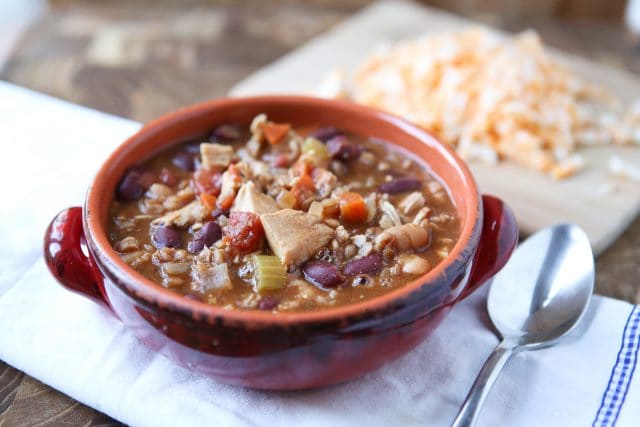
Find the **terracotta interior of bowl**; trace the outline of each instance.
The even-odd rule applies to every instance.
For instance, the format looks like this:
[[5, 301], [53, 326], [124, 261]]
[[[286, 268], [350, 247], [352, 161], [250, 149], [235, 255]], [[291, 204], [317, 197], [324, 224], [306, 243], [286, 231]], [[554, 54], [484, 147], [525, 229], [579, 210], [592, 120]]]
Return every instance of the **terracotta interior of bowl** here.
[[[100, 249], [118, 258], [108, 241], [106, 232], [109, 209], [116, 186], [126, 169], [137, 164], [170, 145], [209, 133], [218, 123], [233, 122], [248, 125], [257, 114], [266, 113], [271, 120], [290, 123], [295, 127], [332, 126], [364, 136], [374, 137], [403, 148], [414, 154], [444, 185], [452, 197], [460, 219], [461, 237], [450, 253], [449, 259], [454, 259], [460, 255], [471, 237], [478, 214], [478, 197], [476, 185], [467, 167], [446, 147], [422, 130], [394, 116], [349, 103], [302, 97], [271, 96], [266, 97], [227, 99], [200, 104], [177, 111], [148, 124], [136, 134], [116, 149], [100, 170], [88, 195], [87, 206], [91, 209], [89, 223]], [[449, 262], [445, 260], [430, 272], [427, 276], [439, 274]], [[411, 283], [424, 282], [424, 277]]]

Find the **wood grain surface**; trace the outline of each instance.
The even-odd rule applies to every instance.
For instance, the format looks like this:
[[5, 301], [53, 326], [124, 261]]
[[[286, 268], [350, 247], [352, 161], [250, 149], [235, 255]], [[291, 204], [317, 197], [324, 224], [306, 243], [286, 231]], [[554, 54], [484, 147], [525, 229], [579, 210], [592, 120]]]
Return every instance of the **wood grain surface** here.
[[[234, 83], [350, 15], [368, 1], [364, 0], [317, 0], [305, 5], [295, 2], [250, 0], [241, 2], [192, 0], [177, 3], [166, 0], [149, 2], [54, 0], [52, 9], [26, 32], [0, 73], [0, 78], [68, 100], [136, 120], [145, 121], [186, 104], [225, 94]], [[526, 19], [520, 14], [483, 13], [471, 17], [513, 32], [532, 26], [552, 45], [589, 58], [640, 73], [640, 49], [618, 24], [610, 22], [560, 21], [546, 18]], [[0, 362], [0, 427], [45, 425], [52, 426], [108, 426], [120, 424], [106, 416], [77, 402], [16, 370]], [[640, 218], [628, 229], [597, 261], [597, 289], [599, 293], [640, 303]]]
[[16, 370], [0, 361], [0, 426], [4, 427], [13, 426], [35, 426], [39, 425], [58, 426], [116, 426], [121, 425], [109, 417], [77, 402]]

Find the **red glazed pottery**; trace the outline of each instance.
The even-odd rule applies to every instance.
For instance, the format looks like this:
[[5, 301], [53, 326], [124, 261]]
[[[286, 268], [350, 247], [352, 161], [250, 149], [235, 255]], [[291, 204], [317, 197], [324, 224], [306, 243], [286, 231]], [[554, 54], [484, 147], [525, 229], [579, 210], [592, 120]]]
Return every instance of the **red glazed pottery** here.
[[[216, 100], [188, 107], [151, 122], [126, 141], [105, 161], [88, 191], [84, 208], [72, 207], [57, 215], [46, 232], [44, 247], [46, 260], [53, 275], [63, 286], [87, 296], [108, 308], [147, 345], [180, 364], [227, 383], [262, 389], [304, 389], [338, 383], [367, 373], [411, 350], [434, 330], [454, 305], [489, 279], [505, 264], [516, 244], [518, 232], [513, 214], [500, 200], [490, 196], [481, 196], [467, 166], [447, 147], [425, 131], [393, 115], [345, 102], [293, 96], [267, 96]], [[409, 150], [425, 162], [450, 192], [460, 217], [461, 236], [447, 258], [424, 276], [384, 295], [352, 305], [312, 312], [274, 314], [262, 311], [228, 310], [183, 297], [149, 280], [125, 264], [110, 245], [107, 235], [108, 210], [117, 184], [125, 170], [171, 144], [206, 134], [222, 122], [248, 123], [258, 113], [266, 113], [271, 120], [291, 123], [297, 127], [331, 125], [354, 133], [378, 138]], [[81, 249], [86, 242], [88, 257]]]

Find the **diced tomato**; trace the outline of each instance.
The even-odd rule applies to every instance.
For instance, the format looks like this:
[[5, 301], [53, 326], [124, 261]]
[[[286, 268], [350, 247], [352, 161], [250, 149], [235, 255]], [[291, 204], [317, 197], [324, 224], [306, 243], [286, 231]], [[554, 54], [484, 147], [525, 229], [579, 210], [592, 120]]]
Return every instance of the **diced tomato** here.
[[367, 211], [366, 204], [363, 198], [360, 194], [352, 192], [346, 192], [339, 196], [340, 213], [343, 220], [347, 222], [361, 222], [367, 219]]
[[221, 173], [214, 170], [198, 169], [193, 175], [191, 183], [194, 190], [197, 195], [205, 193], [210, 195], [219, 196], [221, 185]]
[[260, 248], [264, 232], [259, 216], [250, 212], [240, 212], [236, 211], [230, 213], [228, 224], [224, 229], [224, 241], [228, 244], [232, 251], [237, 254], [254, 252]]
[[296, 200], [296, 209], [305, 209], [312, 200], [315, 194], [315, 186], [313, 181], [308, 174], [303, 174], [297, 179], [295, 183], [291, 189], [291, 193], [292, 193]]
[[264, 122], [261, 127], [265, 137], [270, 144], [277, 144], [284, 139], [291, 129], [291, 125], [286, 123]]
[[203, 193], [201, 194], [200, 195], [200, 200], [207, 210], [212, 211], [216, 208], [217, 197], [213, 195], [207, 193]]

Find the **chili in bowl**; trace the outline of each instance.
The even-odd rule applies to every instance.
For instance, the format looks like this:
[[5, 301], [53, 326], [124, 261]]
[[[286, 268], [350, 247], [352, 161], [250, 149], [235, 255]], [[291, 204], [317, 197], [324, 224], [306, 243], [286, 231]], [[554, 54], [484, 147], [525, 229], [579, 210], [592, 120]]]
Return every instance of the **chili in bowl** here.
[[[211, 101], [175, 112], [150, 123], [124, 143], [106, 161], [89, 190], [84, 208], [68, 208], [56, 217], [45, 235], [45, 254], [52, 273], [62, 284], [105, 305], [148, 345], [184, 365], [229, 383], [268, 389], [299, 389], [331, 384], [359, 376], [410, 350], [427, 336], [455, 304], [502, 268], [517, 242], [517, 228], [510, 210], [496, 198], [480, 195], [465, 163], [428, 133], [396, 117], [349, 103], [291, 96], [274, 96]], [[90, 255], [86, 257], [80, 248], [84, 240]]]

